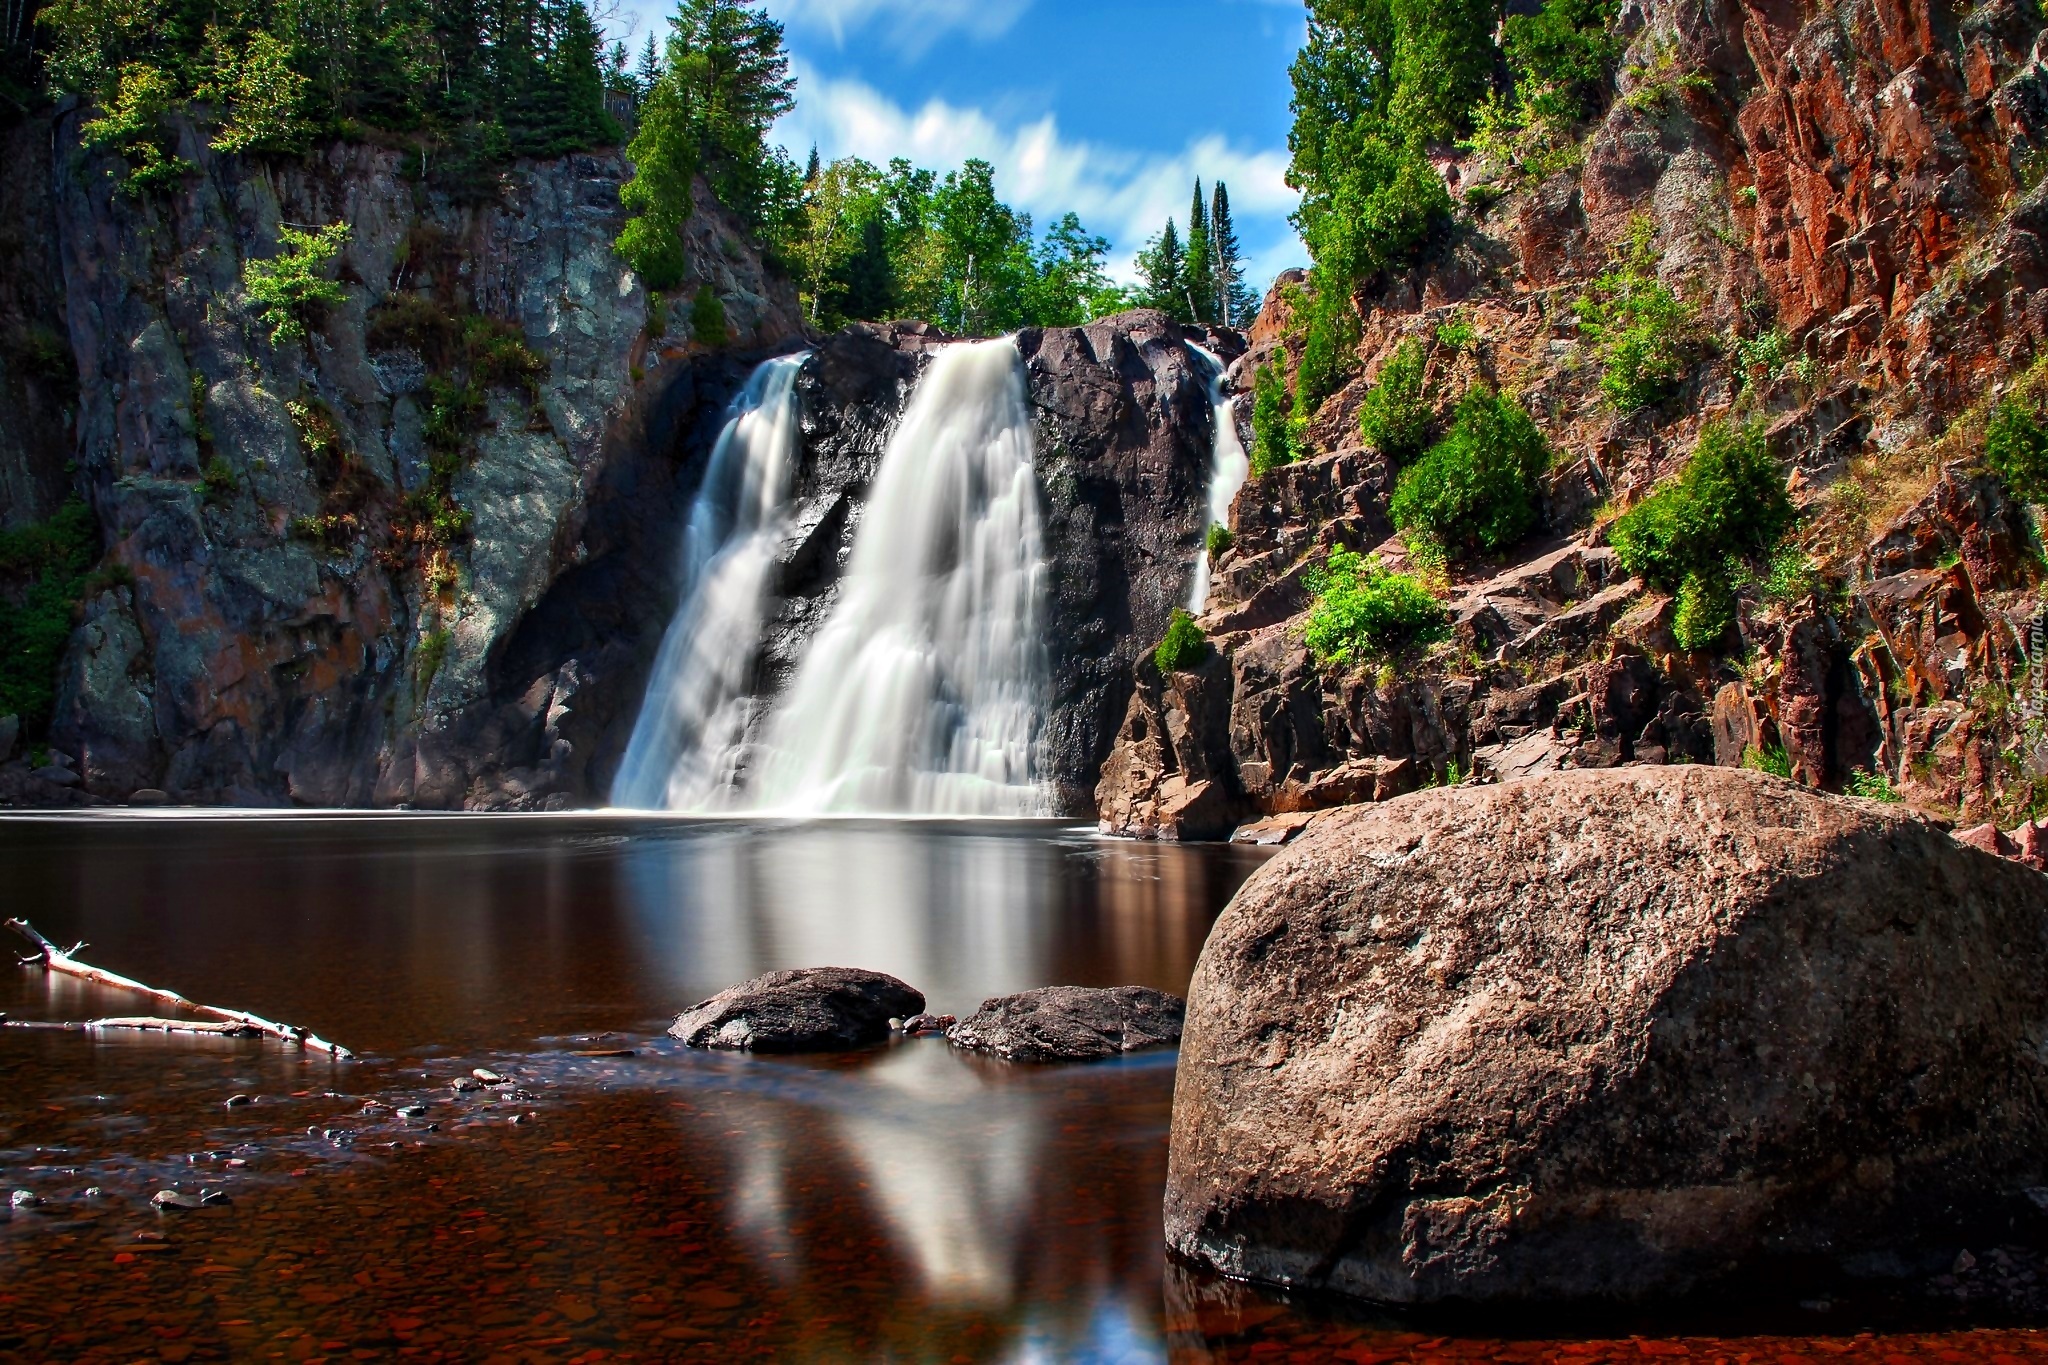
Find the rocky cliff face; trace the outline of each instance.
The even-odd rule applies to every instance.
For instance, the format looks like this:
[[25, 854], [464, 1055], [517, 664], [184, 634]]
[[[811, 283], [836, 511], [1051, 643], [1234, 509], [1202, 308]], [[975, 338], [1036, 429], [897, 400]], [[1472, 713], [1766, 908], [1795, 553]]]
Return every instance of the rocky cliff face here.
[[[1312, 811], [1462, 774], [1503, 777], [1627, 762], [1722, 762], [1779, 750], [1800, 780], [1828, 787], [1873, 768], [1913, 802], [1950, 817], [2011, 823], [2040, 804], [2040, 689], [2027, 682], [2043, 572], [2033, 515], [1979, 467], [1986, 417], [1997, 396], [2039, 385], [2029, 368], [2048, 333], [2048, 192], [2038, 161], [2048, 126], [2048, 33], [2034, 7], [2001, 0], [1964, 10], [1860, 0], [1831, 5], [1637, 0], [1622, 16], [1631, 43], [1610, 111], [1584, 139], [1582, 164], [1540, 180], [1472, 155], [1440, 163], [1463, 208], [1422, 262], [1357, 299], [1365, 323], [1353, 378], [1313, 418], [1308, 459], [1247, 485], [1233, 514], [1238, 543], [1219, 563], [1206, 627], [1216, 651], [1199, 669], [1141, 681], [1098, 796], [1108, 829], [1191, 838], [1272, 816], [1263, 837], [1284, 838]], [[1395, 471], [1359, 438], [1358, 407], [1403, 339], [1421, 344], [1440, 412], [1476, 381], [1517, 391], [1558, 449], [1539, 534], [1506, 559], [1453, 568], [1445, 585], [1456, 645], [1368, 673], [1318, 668], [1303, 647], [1304, 571], [1332, 546], [1378, 551], [1396, 568], [1405, 560], [1385, 515]], [[1681, 465], [1705, 421], [1761, 419], [1791, 473], [1815, 576], [1746, 590], [1741, 627], [1746, 656], [1687, 654], [1671, 639], [1671, 601], [1621, 572], [1604, 540], [1611, 517]], [[1697, 307], [1704, 336], [1679, 392], [1659, 406], [1623, 414], [1600, 393], [1598, 362], [1573, 310], [1633, 233], [1653, 233], [1656, 278]], [[1248, 392], [1253, 367], [1293, 345], [1291, 278], [1273, 291], [1233, 380]], [[1776, 332], [1786, 353], [1763, 362], [1735, 343]]]
[[[793, 292], [706, 193], [686, 231], [692, 290], [708, 284], [723, 300], [730, 336], [697, 339], [682, 325], [650, 327], [646, 291], [611, 253], [626, 165], [614, 154], [519, 165], [481, 202], [459, 202], [405, 177], [398, 152], [345, 144], [287, 166], [219, 157], [188, 127], [180, 152], [198, 168], [170, 195], [131, 199], [79, 145], [72, 111], [11, 164], [23, 181], [55, 187], [46, 212], [77, 375], [76, 443], [40, 438], [42, 474], [68, 460], [98, 517], [107, 556], [65, 663], [50, 748], [72, 761], [86, 791], [115, 798], [149, 786], [195, 802], [336, 805], [538, 804], [580, 796], [580, 764], [549, 763], [549, 749], [627, 700], [604, 691], [587, 639], [535, 644], [533, 616], [553, 588], [610, 576], [612, 605], [659, 619], [666, 560], [622, 564], [620, 547], [671, 543], [689, 456], [748, 367], [732, 354], [782, 346], [802, 332]], [[304, 341], [275, 341], [243, 299], [244, 261], [276, 253], [280, 226], [350, 225], [339, 268], [346, 299], [311, 316]], [[10, 517], [38, 504], [14, 493], [15, 468], [39, 463], [0, 450]]]

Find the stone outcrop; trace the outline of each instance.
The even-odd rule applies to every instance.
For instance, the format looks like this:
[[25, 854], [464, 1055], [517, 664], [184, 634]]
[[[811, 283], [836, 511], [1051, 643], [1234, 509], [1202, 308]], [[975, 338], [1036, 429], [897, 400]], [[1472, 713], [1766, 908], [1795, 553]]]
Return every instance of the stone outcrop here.
[[[109, 165], [80, 149], [75, 108], [40, 126], [40, 148], [11, 132], [8, 164], [29, 189], [7, 212], [42, 224], [53, 270], [10, 269], [8, 290], [59, 289], [66, 359], [75, 352], [77, 415], [59, 448], [100, 521], [109, 589], [89, 600], [64, 667], [51, 744], [75, 757], [85, 790], [110, 798], [157, 786], [181, 801], [316, 805], [531, 806], [585, 802], [611, 732], [638, 702], [639, 632], [608, 652], [589, 644], [606, 617], [661, 616], [678, 513], [724, 405], [756, 354], [802, 334], [794, 293], [702, 186], [684, 235], [688, 291], [708, 286], [724, 305], [728, 335], [698, 339], [681, 319], [652, 336], [646, 291], [609, 249], [624, 218], [617, 191], [630, 172], [617, 153], [517, 164], [480, 200], [405, 179], [400, 151], [338, 144], [291, 166], [258, 165], [213, 152], [198, 129], [179, 124], [180, 153], [198, 168], [168, 194], [137, 199], [113, 191]], [[493, 318], [540, 359], [534, 383], [488, 386], [451, 476], [433, 474], [429, 436], [436, 359], [379, 321], [393, 306], [451, 320]], [[276, 344], [242, 299], [244, 262], [276, 252], [280, 224], [349, 224], [338, 268], [346, 299], [312, 316], [305, 342]], [[544, 639], [535, 619], [566, 578], [577, 578], [587, 634]], [[7, 518], [42, 510], [17, 484], [17, 458], [0, 450]], [[416, 529], [436, 510], [460, 528], [422, 541]], [[0, 383], [27, 384], [12, 365]]]
[[890, 1035], [890, 1021], [912, 1018], [925, 1011], [924, 995], [892, 976], [862, 969], [818, 968], [771, 972], [731, 988], [692, 1007], [677, 1018], [667, 1032], [690, 1047], [768, 1053], [788, 1053], [844, 1050], [884, 1042]]
[[1302, 841], [1253, 876], [1214, 929], [1194, 976], [1176, 1091], [1165, 1223], [1173, 1249], [1238, 1277], [1349, 1293], [1385, 1302], [1562, 1302], [1673, 1297], [1735, 1272], [1842, 1274], [1903, 1276], [1945, 1267], [1970, 1236], [2038, 1215], [2027, 1194], [2047, 1177], [2048, 884], [2027, 869], [1981, 854], [1898, 808], [1819, 795], [1759, 774], [1690, 766], [1567, 773], [1527, 782], [1427, 793], [1319, 818]]
[[1065, 1062], [1095, 1060], [1179, 1041], [1186, 1005], [1180, 997], [1143, 987], [1098, 988], [1049, 987], [986, 1000], [974, 1014], [954, 1025], [946, 1035], [955, 1046], [1019, 1062]]

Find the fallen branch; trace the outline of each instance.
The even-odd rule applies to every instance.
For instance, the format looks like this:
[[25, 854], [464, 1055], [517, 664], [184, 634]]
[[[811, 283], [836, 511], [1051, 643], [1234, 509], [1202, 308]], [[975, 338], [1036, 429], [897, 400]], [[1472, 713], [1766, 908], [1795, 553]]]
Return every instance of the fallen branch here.
[[[85, 946], [82, 942], [65, 951], [20, 918], [9, 918], [4, 924], [36, 946], [37, 954], [23, 960], [23, 966], [39, 966], [102, 985], [140, 993], [181, 1009], [212, 1016], [236, 1027], [272, 1037], [309, 1050], [326, 1052], [339, 1059], [352, 1059], [354, 1054], [345, 1047], [327, 1042], [306, 1030], [261, 1018], [245, 1012], [197, 1004], [171, 991], [163, 990], [99, 969], [77, 959], [75, 955]], [[137, 1027], [162, 1024], [174, 1021], [103, 1020], [91, 1022], [83, 1027]], [[230, 1032], [225, 1029], [208, 1027], [183, 1030], [197, 1032]]]
[[51, 1021], [0, 1019], [0, 1027], [36, 1030], [65, 1031], [129, 1031], [195, 1034], [234, 1037], [261, 1037], [260, 1031], [248, 1025], [223, 1021], [180, 1020], [154, 1017], [126, 1017], [78, 1021]]

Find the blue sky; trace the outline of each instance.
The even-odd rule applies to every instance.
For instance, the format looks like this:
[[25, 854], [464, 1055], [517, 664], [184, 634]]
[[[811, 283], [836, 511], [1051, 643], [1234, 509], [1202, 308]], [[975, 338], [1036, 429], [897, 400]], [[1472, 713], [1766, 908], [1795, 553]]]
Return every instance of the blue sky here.
[[[1304, 36], [1304, 7], [1287, 0], [767, 0], [768, 10], [784, 23], [798, 81], [798, 106], [774, 134], [800, 161], [815, 143], [826, 158], [857, 154], [879, 164], [898, 154], [942, 172], [975, 155], [996, 165], [998, 192], [1042, 226], [1069, 208], [1113, 244], [1112, 268], [1128, 278], [1131, 256], [1171, 215], [1183, 229], [1194, 178], [1226, 180], [1254, 284], [1262, 289], [1280, 269], [1307, 261], [1287, 218], [1296, 198], [1284, 183], [1289, 90], [1286, 69]], [[665, 35], [668, 6], [659, 0], [624, 0], [612, 30]]]

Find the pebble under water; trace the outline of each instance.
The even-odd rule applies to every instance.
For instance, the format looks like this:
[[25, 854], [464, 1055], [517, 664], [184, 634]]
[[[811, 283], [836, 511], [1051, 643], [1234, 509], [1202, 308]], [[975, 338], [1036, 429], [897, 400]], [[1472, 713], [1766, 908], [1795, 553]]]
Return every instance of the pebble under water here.
[[[667, 1016], [726, 985], [774, 967], [853, 964], [892, 972], [925, 990], [935, 1011], [965, 1013], [986, 996], [1046, 984], [1136, 984], [1183, 992], [1210, 922], [1262, 856], [1249, 850], [1118, 845], [1057, 824], [834, 823], [782, 825], [598, 817], [208, 816], [0, 818], [9, 909], [108, 970], [313, 1029], [358, 1051], [353, 1064], [311, 1058], [264, 1041], [106, 1037], [0, 1028], [0, 1186], [28, 1193], [0, 1220], [0, 1360], [181, 1360], [1409, 1361], [2003, 1361], [2048, 1357], [2048, 1336], [2021, 1328], [1865, 1333], [1845, 1309], [1766, 1334], [1503, 1339], [1498, 1322], [1467, 1333], [1249, 1289], [1167, 1263], [1159, 1237], [1173, 1054], [1068, 1069], [1006, 1066], [924, 1038], [836, 1059], [692, 1054], [660, 1037]], [[135, 1013], [133, 998], [31, 970], [0, 969], [0, 1011], [15, 1020]], [[200, 1207], [156, 1209], [165, 1189]]]

